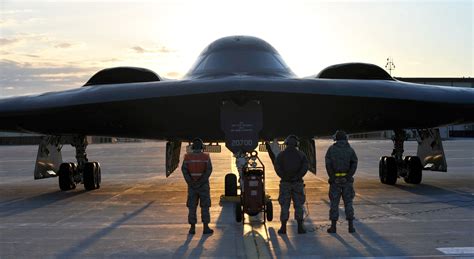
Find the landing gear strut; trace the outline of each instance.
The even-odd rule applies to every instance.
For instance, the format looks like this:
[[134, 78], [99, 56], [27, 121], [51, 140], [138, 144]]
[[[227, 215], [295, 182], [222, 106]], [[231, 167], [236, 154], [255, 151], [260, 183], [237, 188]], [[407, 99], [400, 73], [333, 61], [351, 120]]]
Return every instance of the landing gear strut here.
[[404, 142], [407, 138], [406, 132], [401, 129], [397, 129], [393, 138], [392, 139], [394, 146], [391, 156], [384, 156], [380, 158], [379, 167], [379, 177], [381, 182], [385, 184], [392, 185], [396, 183], [398, 177], [403, 177], [406, 183], [417, 184], [421, 183], [422, 177], [422, 167], [421, 160], [416, 156], [407, 156], [403, 157], [404, 147]]
[[101, 178], [101, 173], [100, 164], [97, 162], [89, 162], [87, 158], [86, 149], [88, 144], [87, 140], [85, 136], [78, 136], [73, 138], [72, 145], [76, 150], [76, 156], [77, 164], [73, 163], [62, 163], [58, 172], [59, 180], [58, 180], [60, 189], [64, 191], [75, 189], [77, 183], [83, 183], [86, 190], [92, 190], [100, 188]]

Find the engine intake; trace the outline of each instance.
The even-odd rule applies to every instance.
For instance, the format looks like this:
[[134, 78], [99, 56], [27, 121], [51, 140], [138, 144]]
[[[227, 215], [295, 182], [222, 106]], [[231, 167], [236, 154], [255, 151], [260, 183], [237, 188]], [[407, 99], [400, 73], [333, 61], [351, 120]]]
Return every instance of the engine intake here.
[[98, 72], [91, 77], [84, 86], [100, 85], [107, 84], [115, 84], [132, 83], [143, 82], [162, 81], [162, 78], [154, 72], [148, 69], [136, 67], [116, 67], [104, 69]]
[[345, 79], [368, 80], [394, 80], [386, 71], [378, 66], [373, 64], [363, 63], [344, 63], [342, 64], [337, 64], [326, 68], [319, 73], [315, 78], [340, 79]]

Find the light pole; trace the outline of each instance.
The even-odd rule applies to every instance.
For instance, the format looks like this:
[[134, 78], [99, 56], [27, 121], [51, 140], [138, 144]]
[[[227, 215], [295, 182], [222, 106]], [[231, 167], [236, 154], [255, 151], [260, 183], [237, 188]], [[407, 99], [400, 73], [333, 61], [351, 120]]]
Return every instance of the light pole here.
[[387, 62], [385, 66], [385, 67], [389, 72], [390, 76], [392, 71], [393, 70], [395, 69], [395, 65], [392, 58], [390, 56], [388, 59], [387, 57]]

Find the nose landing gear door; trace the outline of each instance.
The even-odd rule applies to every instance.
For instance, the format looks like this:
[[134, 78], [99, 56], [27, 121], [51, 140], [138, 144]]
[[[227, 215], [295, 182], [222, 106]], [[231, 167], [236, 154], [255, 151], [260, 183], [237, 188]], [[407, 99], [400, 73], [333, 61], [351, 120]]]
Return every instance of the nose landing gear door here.
[[259, 101], [250, 101], [242, 105], [238, 105], [231, 101], [223, 101], [221, 108], [221, 128], [225, 134], [226, 146], [232, 153], [245, 152], [250, 152], [256, 149], [257, 145], [258, 145], [259, 135], [258, 135], [262, 128], [263, 123], [262, 108]]

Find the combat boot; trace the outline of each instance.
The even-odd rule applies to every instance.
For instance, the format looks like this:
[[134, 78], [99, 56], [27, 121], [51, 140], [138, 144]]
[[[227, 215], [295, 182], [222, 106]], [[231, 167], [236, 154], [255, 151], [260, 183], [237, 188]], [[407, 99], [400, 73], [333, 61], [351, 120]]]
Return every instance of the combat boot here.
[[328, 229], [327, 230], [328, 233], [336, 233], [336, 226], [337, 222], [336, 220], [332, 220], [331, 223], [331, 227]]
[[286, 227], [287, 221], [282, 221], [281, 223], [281, 227], [278, 231], [278, 234], [286, 234]]
[[189, 234], [193, 235], [194, 233], [195, 235], [195, 224], [191, 224], [191, 226], [189, 230]]
[[353, 220], [348, 220], [348, 226], [349, 224], [348, 228], [348, 232], [350, 233], [354, 233], [356, 232], [353, 224]]
[[305, 234], [306, 232], [306, 230], [304, 226], [303, 220], [299, 220], [297, 221], [298, 225], [298, 234]]
[[211, 234], [215, 231], [213, 229], [209, 228], [208, 224], [206, 223], [204, 223], [203, 226], [203, 234]]

